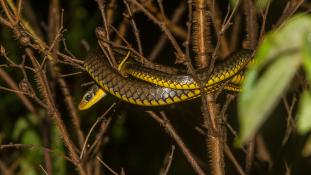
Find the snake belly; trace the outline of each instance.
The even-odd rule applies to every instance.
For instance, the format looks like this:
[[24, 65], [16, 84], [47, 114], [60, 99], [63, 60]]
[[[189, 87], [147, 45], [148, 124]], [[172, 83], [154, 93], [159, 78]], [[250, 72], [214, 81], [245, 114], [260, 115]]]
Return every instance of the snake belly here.
[[[141, 81], [135, 79], [127, 78], [123, 77], [118, 71], [111, 67], [104, 55], [101, 51], [97, 51], [87, 56], [86, 60], [84, 62], [84, 66], [87, 71], [100, 87], [105, 91], [115, 96], [124, 101], [134, 104], [144, 106], [155, 106], [166, 105], [196, 98], [200, 95], [200, 89], [173, 89], [165, 87], [155, 85], [147, 82]], [[207, 93], [215, 91], [220, 88], [221, 84], [216, 84], [205, 89]]]

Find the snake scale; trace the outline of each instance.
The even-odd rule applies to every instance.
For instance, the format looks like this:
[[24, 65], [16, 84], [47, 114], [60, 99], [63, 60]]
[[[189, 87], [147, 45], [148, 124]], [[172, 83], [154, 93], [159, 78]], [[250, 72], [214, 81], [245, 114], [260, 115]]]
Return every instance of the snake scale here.
[[[139, 63], [132, 60], [126, 61], [120, 69], [133, 77], [125, 77], [117, 70], [111, 67], [107, 59], [101, 51], [96, 51], [87, 56], [84, 62], [84, 66], [88, 72], [105, 93], [106, 91], [122, 100], [133, 104], [145, 106], [155, 106], [166, 105], [192, 99], [198, 97], [201, 93], [197, 84], [194, 80], [191, 75], [182, 72], [178, 74], [178, 70], [170, 67], [158, 65], [149, 67], [144, 66]], [[208, 78], [208, 71], [203, 69], [198, 71], [197, 74], [200, 80], [205, 82], [205, 89], [207, 93], [213, 92], [219, 89], [224, 81], [231, 81], [223, 87], [228, 90], [235, 91], [239, 91], [239, 85], [243, 79], [242, 71], [245, 67], [252, 59], [252, 51], [243, 49], [233, 53], [224, 61], [215, 64], [215, 67]], [[89, 94], [84, 96], [84, 102], [90, 106], [89, 102], [99, 88], [93, 88], [93, 90], [89, 92]], [[126, 52], [117, 51], [117, 57], [125, 58]], [[137, 60], [137, 56], [130, 52], [128, 52], [130, 58]]]

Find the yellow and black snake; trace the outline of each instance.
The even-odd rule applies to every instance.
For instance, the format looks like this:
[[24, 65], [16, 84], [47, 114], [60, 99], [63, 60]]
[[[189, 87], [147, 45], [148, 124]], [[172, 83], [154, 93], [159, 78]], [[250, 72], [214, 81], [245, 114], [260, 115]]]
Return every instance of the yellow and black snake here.
[[[139, 63], [132, 60], [126, 61], [122, 66], [121, 70], [134, 77], [125, 77], [117, 70], [111, 67], [104, 54], [98, 51], [87, 56], [87, 57], [83, 64], [87, 71], [101, 88], [92, 87], [92, 88], [83, 98], [79, 106], [80, 109], [86, 109], [95, 103], [107, 92], [127, 102], [138, 105], [147, 106], [155, 106], [166, 105], [195, 98], [200, 95], [199, 87], [190, 74], [182, 73], [178, 73], [177, 69], [172, 68], [155, 64], [149, 67], [143, 66]], [[230, 81], [224, 87], [226, 90], [239, 91], [239, 85], [243, 79], [242, 71], [252, 58], [252, 51], [248, 50], [239, 50], [230, 55], [224, 62], [216, 63], [212, 72], [208, 78], [208, 70], [199, 70], [197, 73], [199, 79], [205, 82], [205, 89], [207, 93], [213, 92], [221, 87], [224, 81]], [[124, 58], [126, 54], [132, 54], [128, 57], [136, 57], [137, 61], [137, 56], [130, 52], [122, 52], [118, 51], [116, 56]], [[95, 95], [95, 93], [99, 94], [101, 95]], [[93, 102], [95, 98], [97, 101]]]
[[[142, 66], [137, 63], [133, 61], [128, 61], [124, 63], [124, 64], [122, 69], [129, 74], [137, 78], [157, 85], [174, 89], [196, 89], [200, 88], [191, 75], [183, 73], [173, 74], [149, 68]], [[201, 81], [206, 82], [205, 85], [207, 87], [235, 77], [231, 81], [236, 84], [239, 84], [242, 78], [242, 74], [237, 74], [249, 63], [252, 53], [250, 50], [243, 49], [245, 50], [240, 50], [233, 53], [224, 61], [220, 62], [216, 62], [213, 71], [209, 77], [209, 72], [207, 69], [203, 69], [196, 72], [200, 82]]]

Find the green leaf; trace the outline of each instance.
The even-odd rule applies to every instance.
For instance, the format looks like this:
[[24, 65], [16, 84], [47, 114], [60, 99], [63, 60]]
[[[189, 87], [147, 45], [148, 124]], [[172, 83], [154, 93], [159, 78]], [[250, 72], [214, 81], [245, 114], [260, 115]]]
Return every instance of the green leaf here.
[[[305, 91], [302, 95], [301, 100], [299, 104], [297, 120], [297, 127], [298, 133], [303, 134], [304, 134], [310, 131], [311, 129], [311, 107], [310, 109], [311, 103], [311, 96], [310, 92]], [[307, 74], [307, 76], [310, 84], [311, 80], [311, 32], [309, 33], [307, 33], [305, 38], [305, 42], [303, 46], [303, 65]]]
[[243, 142], [250, 138], [266, 119], [273, 108], [277, 103], [281, 96], [288, 86], [299, 66], [300, 60], [297, 53], [293, 55], [285, 55], [277, 59], [264, 73], [260, 79], [256, 82], [256, 86], [254, 88], [244, 92], [242, 92], [249, 96], [247, 98], [253, 100], [244, 100], [242, 95], [240, 101], [240, 126], [240, 133], [241, 141]]
[[30, 162], [26, 160], [21, 160], [21, 173], [24, 175], [37, 175], [36, 170], [37, 167], [35, 167], [39, 164], [33, 164], [33, 162]]
[[[31, 129], [32, 125], [37, 125], [38, 123], [38, 117], [37, 117], [32, 114], [28, 114], [27, 116], [23, 116], [19, 118], [16, 122], [14, 126], [13, 134], [12, 135], [15, 140], [17, 140], [20, 136], [24, 134], [25, 131]], [[28, 120], [25, 119], [28, 118]]]
[[21, 118], [20, 118], [16, 121], [12, 135], [13, 139], [16, 139], [14, 140], [18, 139], [18, 137], [22, 134], [24, 130], [28, 129], [29, 125], [27, 121], [25, 120], [27, 119]]
[[311, 84], [311, 32], [310, 32], [305, 35], [305, 41], [303, 47], [303, 65], [307, 74], [308, 80]]
[[311, 107], [310, 109], [311, 103], [311, 97], [310, 93], [305, 91], [302, 95], [302, 97], [300, 101], [298, 112], [298, 114], [297, 119], [298, 117], [297, 125], [297, 129], [300, 134], [304, 134], [310, 131], [311, 129]]
[[[35, 130], [29, 129], [25, 131], [24, 131], [23, 135], [22, 133], [21, 143], [26, 144], [32, 144], [37, 146], [41, 146], [41, 142], [37, 132]], [[31, 164], [35, 162], [40, 162], [40, 161], [42, 157], [42, 152], [36, 149], [26, 149], [24, 153], [25, 161], [26, 163], [26, 161]]]
[[29, 129], [25, 131], [24, 131], [22, 136], [21, 141], [23, 144], [30, 144], [37, 145], [41, 145], [41, 141], [39, 135], [38, 137], [38, 133], [35, 130]]
[[283, 25], [278, 29], [271, 32], [266, 36], [265, 36], [263, 41], [259, 47], [256, 56], [256, 60], [255, 64], [250, 68], [258, 70], [265, 66], [266, 63], [284, 53], [297, 51], [301, 51], [306, 40], [306, 35], [311, 32], [311, 15], [304, 14], [306, 15], [297, 15], [290, 19]]
[[240, 126], [239, 141], [242, 144], [251, 138], [261, 126], [268, 117], [271, 112], [277, 104], [282, 94], [288, 86], [302, 61], [302, 52], [306, 35], [311, 32], [311, 15], [296, 15], [296, 16], [287, 21], [283, 26], [276, 30], [269, 33], [264, 39], [259, 47], [255, 57], [255, 63], [250, 66], [246, 74], [246, 78], [242, 88], [243, 89], [238, 99], [239, 117]]

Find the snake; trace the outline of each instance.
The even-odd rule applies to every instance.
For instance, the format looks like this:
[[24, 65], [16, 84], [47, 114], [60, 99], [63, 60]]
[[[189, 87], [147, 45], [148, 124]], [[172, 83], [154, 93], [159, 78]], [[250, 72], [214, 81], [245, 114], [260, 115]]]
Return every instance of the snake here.
[[[86, 92], [83, 96], [78, 106], [79, 111], [80, 110], [84, 110], [88, 109], [96, 103], [101, 99], [107, 95], [108, 94], [96, 84], [93, 84]], [[237, 92], [240, 91], [240, 87], [241, 86], [229, 83], [224, 86], [224, 88], [225, 90]], [[219, 85], [218, 87], [214, 87], [214, 89], [209, 89], [207, 93], [213, 92], [213, 91], [218, 89], [215, 89], [220, 87]], [[198, 97], [199, 96], [194, 96], [193, 99]], [[187, 100], [191, 100], [191, 98], [190, 98]], [[149, 106], [147, 105], [142, 105], [145, 106]], [[164, 104], [162, 105], [167, 105], [165, 104]], [[177, 103], [176, 101], [175, 103]], [[134, 104], [136, 104], [135, 102]], [[155, 106], [157, 106], [156, 104]]]
[[[243, 79], [243, 74], [238, 73], [251, 61], [253, 51], [245, 49], [234, 52], [224, 60], [226, 61], [216, 62], [212, 73], [208, 71], [209, 68], [199, 70], [195, 73], [200, 81], [206, 82], [204, 86], [210, 86], [219, 83], [228, 79], [233, 78], [230, 80], [232, 83], [239, 84]], [[123, 64], [121, 69], [132, 76], [137, 78], [148, 82], [154, 84], [164, 87], [175, 89], [196, 89], [201, 88], [190, 74], [182, 73], [173, 74], [158, 70], [145, 67], [141, 65], [134, 61], [128, 61]]]
[[[123, 73], [125, 73], [142, 80], [161, 86], [176, 89], [196, 89], [201, 88], [189, 73], [183, 69], [179, 69], [152, 62], [145, 58], [141, 60], [142, 56], [129, 50], [113, 47], [114, 52], [115, 56], [119, 58], [123, 58], [124, 63], [120, 63], [119, 70]], [[230, 78], [230, 82], [236, 84], [240, 84], [244, 79], [244, 73], [238, 73], [248, 64], [253, 62], [252, 58], [253, 50], [247, 49], [241, 49], [232, 53], [223, 60], [227, 61], [216, 61], [215, 66], [213, 72], [209, 77], [209, 67], [202, 69], [197, 70], [196, 74], [199, 80], [205, 82], [205, 86], [209, 86], [221, 82]], [[127, 58], [131, 58], [131, 60], [126, 62]], [[143, 64], [143, 65], [139, 62], [147, 62]]]
[[[159, 65], [146, 67], [134, 61], [128, 61], [123, 64], [121, 69], [133, 77], [125, 77], [117, 70], [111, 67], [107, 60], [99, 50], [87, 56], [84, 62], [84, 67], [91, 77], [96, 81], [97, 85], [91, 87], [91, 88], [83, 97], [79, 105], [80, 110], [86, 109], [94, 104], [105, 95], [105, 91], [124, 101], [134, 104], [144, 106], [155, 106], [166, 105], [192, 99], [199, 97], [201, 93], [198, 85], [193, 79], [191, 75], [184, 73], [177, 73], [179, 70], [165, 66]], [[208, 70], [199, 70], [197, 73], [198, 77], [203, 80], [206, 79], [205, 88], [206, 93], [210, 93], [219, 89], [225, 80], [230, 80], [230, 82], [224, 86], [224, 89], [232, 91], [239, 91], [239, 84], [243, 81], [244, 77], [241, 71], [252, 59], [252, 51], [248, 50], [240, 50], [232, 54], [224, 61], [220, 63], [216, 63], [213, 71], [207, 79]], [[125, 53], [116, 52], [120, 55], [124, 57]]]
[[[103, 56], [104, 55], [97, 52], [87, 58], [84, 64], [87, 71], [91, 76], [102, 88], [95, 88], [99, 91], [105, 91], [110, 93], [123, 100], [133, 104], [145, 106], [153, 106], [166, 105], [195, 98], [200, 95], [200, 89], [174, 89], [161, 86], [153, 85], [149, 83], [138, 81], [134, 79], [124, 78], [119, 72], [112, 68]], [[243, 78], [243, 74], [235, 74], [232, 79], [230, 83], [225, 86], [225, 89], [233, 91], [239, 91], [239, 86], [237, 85]], [[243, 50], [243, 52], [238, 52], [239, 54], [235, 53], [234, 56], [229, 57], [226, 65], [231, 65], [232, 59], [251, 60], [250, 51]], [[81, 104], [91, 104], [87, 102], [94, 100], [92, 99], [99, 96], [96, 95], [90, 95], [98, 93], [94, 89], [88, 92], [84, 97], [79, 106], [80, 109], [82, 109]], [[221, 87], [221, 84], [214, 83], [210, 83], [205, 89], [207, 93], [213, 92]], [[211, 77], [218, 77], [214, 75], [222, 75], [230, 76], [230, 74], [225, 74], [218, 70], [225, 64], [223, 63], [215, 66], [215, 70], [211, 75]], [[232, 66], [230, 70], [235, 69], [240, 69], [244, 66], [238, 61], [232, 63], [240, 65], [238, 66]], [[241, 58], [236, 56], [242, 53], [246, 53]], [[225, 78], [216, 79], [219, 80], [224, 80]], [[147, 69], [147, 71], [151, 72], [151, 69]], [[204, 76], [204, 71], [202, 71]], [[89, 98], [92, 96], [94, 98]], [[102, 98], [103, 95], [100, 96]], [[84, 98], [89, 97], [86, 99]]]

